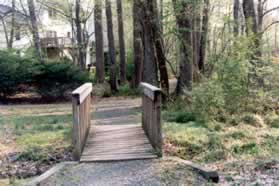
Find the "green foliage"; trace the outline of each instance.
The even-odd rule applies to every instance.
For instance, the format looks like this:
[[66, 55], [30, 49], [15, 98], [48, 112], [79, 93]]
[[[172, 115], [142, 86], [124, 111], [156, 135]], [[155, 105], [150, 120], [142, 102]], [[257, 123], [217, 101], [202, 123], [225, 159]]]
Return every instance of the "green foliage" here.
[[53, 98], [64, 97], [67, 92], [76, 88], [82, 84], [89, 81], [89, 76], [87, 72], [83, 72], [77, 67], [67, 62], [49, 62], [51, 63], [41, 64], [39, 66], [39, 70], [38, 74], [34, 77], [38, 93], [44, 97], [51, 98]]
[[245, 132], [239, 131], [235, 131], [237, 132], [234, 132], [228, 135], [228, 137], [231, 137], [235, 139], [242, 139], [246, 137], [247, 136], [243, 133]]
[[171, 122], [182, 123], [186, 123], [192, 121], [196, 121], [196, 117], [193, 113], [189, 113], [182, 111], [178, 111], [176, 112], [169, 112], [165, 113], [164, 118], [165, 116], [166, 121]]
[[1, 68], [0, 75], [0, 97], [4, 97], [11, 96], [17, 93], [25, 90], [27, 85], [31, 84], [33, 82], [32, 80], [34, 68], [34, 62], [31, 60], [27, 58], [22, 58], [10, 52], [4, 51], [0, 51], [0, 70]]
[[18, 158], [18, 160], [23, 161], [42, 161], [47, 159], [48, 157], [48, 156], [47, 152], [44, 151], [46, 150], [37, 146], [32, 146], [30, 147], [25, 149], [25, 151], [21, 152]]
[[115, 94], [118, 96], [135, 96], [140, 95], [140, 93], [139, 89], [135, 89], [131, 88], [129, 84], [126, 84], [119, 86], [118, 92]]
[[273, 120], [270, 124], [271, 127], [274, 128], [278, 128], [279, 130], [279, 118], [277, 118]]
[[126, 73], [127, 79], [128, 81], [132, 81], [132, 79], [134, 75], [134, 65], [133, 52], [134, 51], [131, 50], [127, 51], [127, 56], [126, 60], [127, 58], [126, 65], [127, 70]]
[[257, 154], [259, 153], [259, 149], [258, 145], [254, 142], [252, 142], [242, 145], [234, 145], [232, 148], [233, 152], [236, 154], [241, 154], [239, 155], [246, 153], [244, 154], [249, 154], [254, 155], [252, 154]]
[[49, 61], [45, 64], [40, 64], [36, 62], [31, 58], [21, 57], [11, 52], [0, 51], [0, 97], [5, 97], [12, 96], [20, 92], [26, 91], [32, 87], [43, 97], [48, 97], [55, 98], [64, 96], [67, 91], [72, 90], [80, 85], [85, 82], [90, 81], [88, 73], [82, 71], [77, 67], [70, 63], [66, 60], [56, 61]]
[[221, 110], [224, 106], [223, 88], [215, 81], [209, 81], [200, 84], [193, 89], [192, 94], [192, 104], [193, 110], [196, 114], [200, 115], [204, 118], [211, 118], [215, 116], [220, 113]]

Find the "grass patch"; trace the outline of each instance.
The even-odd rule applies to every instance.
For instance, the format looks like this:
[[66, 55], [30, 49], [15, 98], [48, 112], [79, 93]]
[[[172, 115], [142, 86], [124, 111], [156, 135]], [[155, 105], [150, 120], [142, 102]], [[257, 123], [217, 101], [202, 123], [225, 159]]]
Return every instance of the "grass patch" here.
[[243, 131], [236, 131], [234, 132], [233, 132], [227, 135], [227, 137], [228, 137], [235, 139], [239, 139], [237, 140], [245, 138], [246, 136]]
[[232, 148], [233, 153], [237, 155], [241, 155], [245, 154], [250, 155], [258, 155], [259, 153], [259, 147], [256, 142], [252, 142], [242, 145], [234, 145]]
[[164, 119], [169, 122], [183, 123], [194, 122], [197, 120], [195, 115], [193, 113], [189, 113], [181, 111], [176, 111], [178, 112], [165, 112], [164, 115]]
[[[36, 104], [35, 108], [31, 108], [27, 109], [23, 107], [17, 107], [16, 110], [18, 111], [13, 114], [5, 115], [0, 118], [0, 128], [4, 128], [3, 127], [11, 129], [15, 139], [15, 143], [18, 148], [14, 150], [20, 151], [19, 160], [30, 161], [42, 161], [47, 158], [47, 156], [53, 152], [53, 149], [60, 148], [68, 148], [71, 143], [70, 136], [72, 119], [71, 114], [67, 114], [61, 115], [61, 113], [56, 114], [48, 114], [53, 111], [53, 105], [51, 105], [49, 109], [44, 105], [40, 106]], [[34, 114], [41, 110], [40, 115]], [[69, 105], [65, 105], [67, 110]], [[58, 108], [61, 105], [57, 105]]]
[[[207, 162], [224, 161], [228, 159], [246, 160], [248, 158], [255, 158], [259, 157], [266, 158], [279, 156], [279, 130], [276, 128], [268, 128], [270, 125], [263, 125], [266, 127], [255, 127], [258, 126], [262, 126], [260, 119], [256, 117], [254, 118], [247, 117], [245, 123], [242, 117], [238, 117], [234, 116], [234, 118], [242, 118], [242, 121], [236, 125], [231, 125], [231, 120], [227, 120], [227, 122], [207, 121], [200, 122], [196, 117], [196, 121], [191, 121], [181, 124], [175, 116], [180, 115], [179, 112], [171, 110], [171, 114], [164, 110], [163, 115], [164, 123], [163, 128], [165, 140], [168, 144], [166, 146], [166, 153], [190, 160], [200, 162]], [[181, 111], [183, 116], [189, 116]]]

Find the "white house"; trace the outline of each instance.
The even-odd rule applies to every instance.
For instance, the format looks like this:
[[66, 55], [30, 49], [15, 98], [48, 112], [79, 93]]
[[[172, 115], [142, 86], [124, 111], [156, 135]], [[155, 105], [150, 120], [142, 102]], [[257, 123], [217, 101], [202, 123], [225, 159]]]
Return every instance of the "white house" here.
[[[49, 58], [54, 58], [61, 57], [65, 56], [69, 58], [73, 58], [71, 54], [75, 45], [75, 40], [73, 40], [73, 28], [70, 19], [62, 15], [61, 11], [57, 11], [59, 8], [59, 4], [44, 4], [45, 1], [36, 1], [36, 7], [37, 17], [39, 25], [39, 33], [43, 50]], [[15, 21], [17, 26], [13, 47], [14, 48], [24, 53], [24, 51], [30, 47], [32, 43], [32, 36], [30, 32], [29, 24], [28, 9], [27, 4], [17, 4], [16, 6]], [[0, 17], [2, 21], [0, 21], [0, 49], [4, 49], [8, 47], [7, 46], [6, 37], [7, 33], [4, 28], [8, 27], [5, 29], [10, 30], [11, 24], [11, 20], [12, 12], [11, 3], [7, 2], [7, 0], [0, 0]], [[89, 17], [86, 26], [85, 24], [86, 32], [86, 37], [88, 37], [89, 42], [88, 42], [86, 59], [88, 64], [93, 63], [95, 58], [91, 57], [94, 50], [95, 35], [94, 34], [94, 12], [91, 12]], [[105, 51], [107, 51], [107, 36], [104, 25], [104, 43]], [[91, 11], [94, 9], [93, 4], [89, 8], [87, 2], [85, 8]]]

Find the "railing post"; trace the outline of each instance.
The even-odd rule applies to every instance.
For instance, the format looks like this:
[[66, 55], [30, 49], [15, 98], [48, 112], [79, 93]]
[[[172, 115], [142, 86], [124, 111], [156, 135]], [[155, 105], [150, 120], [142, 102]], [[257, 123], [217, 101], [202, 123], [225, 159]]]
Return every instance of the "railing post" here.
[[73, 118], [73, 126], [72, 137], [73, 151], [73, 155], [75, 160], [79, 160], [81, 156], [84, 147], [90, 130], [90, 120], [91, 122], [90, 116], [91, 112], [90, 111], [91, 101], [92, 83], [87, 83], [76, 89], [72, 94]]
[[162, 97], [162, 93], [161, 89], [146, 83], [141, 83], [141, 87], [143, 88], [142, 109], [143, 109], [142, 118], [142, 126], [150, 142], [157, 152], [161, 155], [162, 153], [162, 141], [161, 120], [161, 111]]
[[73, 115], [73, 126], [72, 137], [73, 151], [73, 155], [75, 160], [78, 160], [80, 157], [82, 152], [81, 151], [81, 145], [80, 128], [80, 116], [79, 118], [80, 112], [80, 106], [78, 102], [78, 97], [77, 97], [73, 95], [72, 97]]

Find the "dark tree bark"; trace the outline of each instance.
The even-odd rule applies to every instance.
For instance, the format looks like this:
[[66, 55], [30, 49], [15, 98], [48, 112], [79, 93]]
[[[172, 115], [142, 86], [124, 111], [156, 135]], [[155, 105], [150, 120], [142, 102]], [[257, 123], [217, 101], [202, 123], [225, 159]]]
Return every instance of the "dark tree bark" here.
[[110, 70], [110, 84], [112, 91], [117, 91], [118, 89], [117, 80], [117, 76], [116, 69], [117, 71], [116, 65], [115, 48], [114, 42], [113, 27], [112, 17], [111, 2], [110, 0], [106, 0], [106, 8], [107, 26], [108, 37], [109, 47], [109, 52]]
[[204, 0], [203, 15], [202, 24], [202, 28], [201, 41], [199, 55], [200, 56], [198, 64], [200, 72], [204, 72], [205, 59], [206, 55], [206, 49], [208, 45], [208, 39], [209, 21], [209, 14], [210, 4], [210, 0]]
[[158, 87], [158, 69], [157, 64], [156, 48], [154, 44], [154, 36], [152, 31], [153, 29], [151, 21], [153, 17], [152, 7], [152, 3], [148, 0], [144, 0], [144, 3], [141, 5], [144, 7], [142, 13], [143, 11], [143, 37], [144, 55], [143, 76], [143, 81]]
[[180, 43], [180, 65], [179, 63], [180, 69], [177, 86], [176, 90], [178, 95], [179, 95], [183, 94], [184, 90], [191, 90], [192, 88], [193, 76], [192, 45], [192, 38], [191, 40], [192, 32], [192, 21], [190, 17], [192, 8], [193, 8], [191, 2], [187, 2], [179, 0], [172, 0], [174, 8], [176, 19], [177, 24]]
[[40, 38], [39, 34], [38, 27], [37, 19], [35, 10], [34, 1], [32, 0], [28, 0], [28, 7], [30, 16], [31, 24], [32, 33], [34, 45], [35, 47], [36, 53], [38, 60], [42, 63], [44, 63], [43, 55], [42, 54]]
[[254, 36], [253, 40], [254, 38], [253, 46], [251, 46], [251, 48], [255, 48], [253, 58], [257, 58], [261, 56], [261, 45], [260, 38], [258, 32], [259, 28], [258, 27], [257, 17], [254, 4], [254, 0], [244, 0], [243, 3], [243, 9], [246, 25], [246, 34], [249, 36]]
[[133, 83], [133, 87], [137, 88], [141, 82], [142, 81], [143, 65], [143, 44], [142, 40], [143, 32], [143, 28], [141, 23], [142, 17], [142, 12], [143, 10], [140, 1], [133, 1], [133, 41], [134, 49], [133, 47], [134, 59], [134, 68]]
[[239, 0], [234, 0], [234, 6], [233, 10], [234, 20], [234, 35], [236, 38], [239, 34], [240, 17], [240, 4]]
[[104, 49], [103, 34], [103, 30], [102, 11], [102, 0], [95, 0], [95, 13], [94, 15], [95, 25], [96, 51], [96, 77], [97, 83], [104, 83], [104, 68], [105, 70], [104, 63]]
[[8, 32], [5, 20], [2, 16], [1, 19], [1, 20], [4, 32], [6, 43], [8, 47], [9, 41]]
[[193, 6], [194, 8], [194, 12], [193, 16], [194, 16], [192, 24], [193, 26], [192, 31], [193, 29], [192, 36], [193, 54], [193, 62], [195, 67], [195, 71], [194, 71], [197, 76], [198, 76], [199, 70], [198, 66], [200, 58], [200, 54], [201, 30], [201, 4], [200, 0], [195, 1], [195, 2]]
[[246, 24], [246, 31], [247, 35], [252, 34], [250, 33], [256, 34], [258, 30], [258, 26], [256, 13], [255, 11], [254, 0], [244, 0], [243, 3], [243, 10], [245, 18]]
[[117, 0], [117, 6], [118, 24], [118, 30], [119, 38], [120, 56], [120, 80], [121, 84], [124, 84], [126, 81], [126, 59], [125, 42], [124, 36], [123, 19], [122, 1], [123, 0]]
[[86, 68], [86, 62], [85, 57], [86, 55], [84, 51], [83, 33], [81, 23], [80, 17], [81, 7], [80, 0], [76, 0], [75, 11], [75, 15], [76, 15], [75, 19], [76, 29], [76, 35], [78, 51], [78, 62], [81, 68], [81, 69], [85, 70]]
[[15, 0], [12, 0], [12, 14], [11, 23], [10, 38], [8, 44], [8, 48], [11, 49], [13, 48], [14, 37], [15, 23]]
[[160, 74], [160, 83], [163, 90], [168, 96], [169, 92], [169, 84], [167, 68], [166, 63], [166, 58], [164, 49], [164, 45], [162, 33], [161, 21], [159, 15], [157, 0], [153, 0], [152, 3], [153, 20], [152, 22], [153, 26], [153, 30], [155, 42], [156, 52], [158, 63], [159, 70]]

